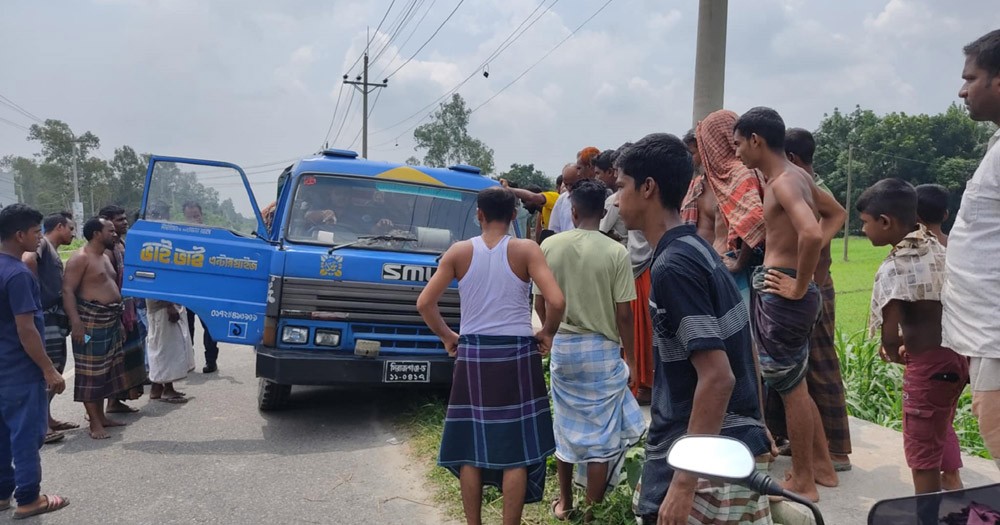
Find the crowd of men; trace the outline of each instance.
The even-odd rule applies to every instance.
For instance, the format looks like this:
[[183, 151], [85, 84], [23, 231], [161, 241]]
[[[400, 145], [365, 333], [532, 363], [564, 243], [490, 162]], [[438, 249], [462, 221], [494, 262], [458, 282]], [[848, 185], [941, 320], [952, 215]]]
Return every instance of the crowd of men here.
[[[586, 509], [617, 484], [624, 452], [646, 434], [646, 455], [635, 511], [645, 524], [724, 523], [771, 523], [769, 499], [743, 486], [712, 482], [669, 468], [665, 456], [676, 439], [686, 434], [719, 434], [743, 441], [764, 471], [781, 449], [791, 456], [792, 469], [782, 478], [783, 487], [818, 502], [817, 485], [836, 487], [839, 472], [850, 470], [851, 441], [839, 361], [833, 342], [835, 293], [829, 245], [848, 217], [812, 167], [815, 143], [808, 130], [787, 127], [775, 110], [758, 106], [741, 115], [724, 109], [706, 116], [684, 139], [658, 132], [612, 150], [584, 149], [564, 168], [555, 192], [503, 185], [481, 191], [478, 202], [482, 236], [451, 246], [417, 303], [424, 320], [457, 360], [438, 463], [459, 477], [467, 523], [481, 524], [482, 485], [493, 484], [503, 491], [503, 523], [519, 524], [523, 505], [543, 498], [546, 457], [555, 454], [560, 494], [549, 507], [556, 520], [567, 520], [575, 511], [573, 484], [583, 486]], [[991, 265], [1000, 241], [1000, 130], [967, 187], [949, 239], [940, 229], [947, 216], [947, 190], [934, 184], [916, 188], [901, 179], [884, 179], [862, 193], [856, 207], [872, 244], [893, 247], [875, 275], [869, 328], [880, 340], [883, 359], [904, 365], [903, 448], [917, 494], [961, 488], [961, 456], [952, 422], [960, 393], [971, 382], [974, 406], [988, 450], [1000, 459], [1000, 330], [985, 313], [1000, 309], [1000, 276]], [[1000, 29], [966, 46], [961, 93], [972, 119], [1000, 124]], [[443, 321], [436, 302], [455, 279], [461, 296], [462, 333], [456, 333]], [[541, 220], [528, 240], [508, 236], [519, 200]], [[531, 282], [541, 329], [533, 333], [527, 296]], [[638, 412], [640, 402], [652, 405], [648, 430]], [[542, 356], [549, 356], [550, 388], [544, 384]]]
[[[74, 378], [73, 397], [84, 405], [89, 437], [99, 441], [110, 437], [109, 429], [127, 424], [113, 414], [129, 414], [140, 410], [128, 404], [144, 395], [145, 385], [150, 385], [149, 400], [183, 405], [189, 399], [173, 385], [194, 369], [194, 315], [179, 305], [157, 300], [142, 300], [122, 296], [125, 242], [129, 224], [125, 209], [112, 205], [101, 209], [98, 215], [84, 222], [81, 230], [86, 243], [64, 262], [58, 250], [74, 241], [77, 225], [71, 213], [63, 212], [46, 217], [26, 205], [16, 204], [0, 209], [0, 416], [0, 510], [10, 508], [12, 496], [16, 502], [15, 519], [19, 519], [58, 510], [69, 504], [69, 500], [58, 495], [41, 495], [40, 446], [65, 439], [65, 432], [81, 427], [77, 423], [56, 420], [50, 415], [49, 402], [66, 387], [63, 375], [69, 355], [67, 339], [72, 343]], [[205, 331], [206, 362], [204, 373], [216, 372], [218, 347]], [[201, 223], [201, 206], [194, 202], [184, 204], [184, 214], [188, 222]], [[169, 210], [160, 207], [149, 212], [167, 220]]]

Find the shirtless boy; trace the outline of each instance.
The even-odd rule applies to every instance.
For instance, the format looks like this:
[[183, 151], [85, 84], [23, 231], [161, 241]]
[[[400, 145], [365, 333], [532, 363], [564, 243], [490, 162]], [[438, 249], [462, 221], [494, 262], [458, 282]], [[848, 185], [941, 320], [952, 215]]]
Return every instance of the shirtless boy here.
[[747, 167], [762, 171], [765, 182], [763, 203], [767, 248], [763, 265], [753, 275], [753, 329], [760, 351], [761, 368], [765, 383], [783, 398], [792, 453], [792, 471], [786, 476], [785, 487], [815, 501], [820, 500], [816, 484], [834, 487], [838, 484], [818, 410], [808, 391], [805, 379], [808, 364], [809, 337], [820, 313], [821, 297], [813, 279], [822, 246], [829, 242], [843, 224], [846, 214], [833, 198], [818, 188], [810, 175], [787, 160], [784, 150], [785, 127], [782, 119], [774, 109], [759, 107], [750, 110], [739, 118], [735, 126], [734, 138], [738, 156]]
[[866, 235], [875, 246], [893, 246], [892, 250], [876, 273], [871, 306], [869, 334], [874, 337], [881, 328], [882, 354], [884, 359], [905, 365], [903, 380], [903, 420], [904, 454], [912, 473], [916, 494], [962, 489], [959, 471], [962, 465], [960, 449], [953, 422], [958, 400], [969, 378], [969, 360], [942, 345], [942, 304], [940, 300], [945, 277], [945, 249], [925, 226], [918, 224], [918, 194], [910, 184], [898, 179], [884, 179], [862, 193], [857, 203]]
[[89, 417], [90, 434], [93, 439], [108, 439], [107, 427], [123, 426], [125, 424], [106, 418], [102, 400], [112, 398], [126, 389], [121, 318], [123, 308], [121, 295], [116, 282], [116, 272], [106, 252], [115, 248], [117, 237], [114, 224], [106, 219], [92, 218], [85, 223], [83, 231], [87, 243], [67, 261], [63, 285], [64, 308], [70, 320], [76, 373], [75, 378], [74, 401], [83, 402]]

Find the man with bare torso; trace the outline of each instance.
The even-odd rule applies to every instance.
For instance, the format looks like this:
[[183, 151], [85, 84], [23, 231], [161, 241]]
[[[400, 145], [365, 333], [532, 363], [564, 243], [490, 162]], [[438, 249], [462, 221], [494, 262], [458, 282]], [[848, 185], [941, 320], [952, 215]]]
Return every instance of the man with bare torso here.
[[[139, 321], [136, 299], [127, 297], [122, 300], [123, 308], [122, 323], [125, 328], [123, 346], [125, 373], [124, 379], [126, 388], [113, 399], [108, 399], [106, 413], [137, 413], [137, 408], [130, 407], [122, 401], [139, 399], [142, 395], [147, 378], [146, 369], [146, 359], [144, 345], [146, 333]], [[119, 290], [123, 288], [124, 276], [125, 237], [129, 228], [129, 222], [124, 208], [116, 205], [107, 205], [99, 211], [99, 217], [111, 222], [114, 226], [117, 238], [114, 248], [108, 250], [107, 254], [115, 271], [115, 281]]]
[[843, 224], [846, 214], [833, 197], [821, 191], [808, 173], [788, 161], [784, 152], [785, 126], [780, 116], [773, 109], [758, 107], [750, 110], [739, 118], [735, 126], [734, 139], [738, 157], [748, 167], [763, 172], [765, 183], [763, 199], [766, 251], [763, 265], [753, 274], [753, 331], [759, 347], [762, 372], [766, 385], [780, 394], [785, 405], [787, 425], [792, 447], [792, 470], [786, 478], [785, 487], [815, 501], [820, 500], [816, 485], [837, 486], [838, 478], [832, 463], [817, 406], [809, 395], [805, 379], [808, 366], [809, 338], [820, 314], [821, 296], [813, 278], [823, 245], [829, 242]]
[[112, 399], [126, 389], [121, 318], [123, 309], [120, 291], [116, 282], [116, 272], [106, 252], [113, 249], [118, 239], [114, 224], [106, 219], [92, 218], [84, 225], [83, 231], [87, 244], [72, 256], [66, 264], [63, 285], [64, 308], [70, 320], [76, 374], [75, 378], [74, 399], [84, 403], [89, 419], [91, 438], [106, 439], [110, 437], [105, 428], [125, 425], [107, 418], [103, 406], [104, 399]]
[[714, 191], [707, 181], [700, 152], [694, 130], [690, 130], [682, 139], [691, 155], [694, 168], [694, 175], [681, 209], [682, 218], [685, 222], [695, 225], [697, 234], [711, 244], [718, 254], [723, 255], [727, 254], [728, 227], [723, 216], [719, 211], [719, 203]]

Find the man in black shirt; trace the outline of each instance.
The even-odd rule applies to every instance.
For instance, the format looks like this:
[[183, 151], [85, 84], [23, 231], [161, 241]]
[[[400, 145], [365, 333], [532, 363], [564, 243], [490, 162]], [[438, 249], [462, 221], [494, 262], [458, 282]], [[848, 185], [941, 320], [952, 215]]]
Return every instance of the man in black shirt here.
[[698, 236], [694, 226], [683, 224], [679, 211], [694, 171], [690, 154], [681, 140], [669, 134], [650, 134], [624, 151], [619, 159], [617, 179], [619, 213], [629, 229], [639, 229], [655, 249], [652, 270], [650, 304], [654, 336], [655, 371], [646, 461], [642, 475], [638, 513], [646, 524], [687, 524], [689, 517], [700, 523], [772, 523], [767, 498], [746, 488], [728, 484], [714, 484], [686, 473], [671, 471], [665, 459], [673, 441], [686, 434], [719, 434], [742, 440], [757, 457], [769, 452], [769, 442], [761, 418], [748, 315], [732, 276], [711, 246]]

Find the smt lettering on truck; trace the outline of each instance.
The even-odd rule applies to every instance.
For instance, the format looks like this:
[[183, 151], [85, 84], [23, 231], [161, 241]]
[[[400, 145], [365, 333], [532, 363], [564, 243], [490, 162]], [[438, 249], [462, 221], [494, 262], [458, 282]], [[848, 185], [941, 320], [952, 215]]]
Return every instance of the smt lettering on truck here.
[[[430, 168], [369, 161], [350, 151], [328, 150], [290, 165], [278, 177], [278, 199], [269, 208], [274, 217], [266, 224], [243, 171], [235, 165], [219, 162], [154, 156], [150, 160], [140, 219], [131, 230], [127, 247], [125, 292], [130, 296], [155, 298], [181, 304], [197, 313], [216, 340], [255, 346], [259, 381], [258, 404], [263, 411], [283, 407], [293, 385], [448, 385], [454, 365], [438, 339], [422, 322], [415, 300], [436, 269], [438, 257], [454, 243], [481, 234], [476, 217], [476, 195], [481, 189], [498, 184], [472, 167]], [[197, 199], [200, 193], [203, 199], [220, 205], [205, 208], [203, 224], [187, 224], [179, 209], [187, 199]], [[451, 287], [442, 299], [442, 313], [455, 330], [460, 326], [458, 289]]]

